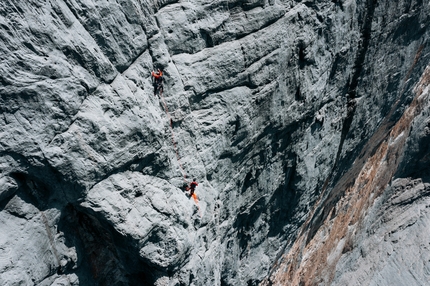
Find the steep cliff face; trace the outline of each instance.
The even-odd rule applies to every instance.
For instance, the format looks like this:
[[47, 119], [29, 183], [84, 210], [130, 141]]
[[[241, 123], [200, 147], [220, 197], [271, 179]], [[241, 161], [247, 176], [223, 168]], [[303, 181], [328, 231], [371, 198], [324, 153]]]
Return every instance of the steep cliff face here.
[[[430, 4], [419, 1], [275, 1], [269, 0], [225, 1], [64, 0], [0, 1], [0, 135], [0, 224], [0, 285], [370, 285], [421, 285], [430, 276], [427, 226], [429, 222], [428, 125], [430, 72], [426, 68], [429, 59], [428, 30]], [[164, 94], [154, 95], [149, 72], [159, 67], [165, 71]], [[188, 196], [181, 186], [195, 177], [199, 183], [196, 201]]]

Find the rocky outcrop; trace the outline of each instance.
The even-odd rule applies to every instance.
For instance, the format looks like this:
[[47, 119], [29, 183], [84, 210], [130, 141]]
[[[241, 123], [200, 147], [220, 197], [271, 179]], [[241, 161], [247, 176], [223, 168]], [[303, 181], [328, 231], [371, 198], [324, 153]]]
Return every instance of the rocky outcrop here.
[[[428, 178], [428, 27], [429, 5], [415, 0], [389, 1], [148, 1], [138, 0], [94, 1], [88, 0], [16, 1], [0, 1], [0, 111], [0, 162], [1, 166], [0, 189], [0, 285], [306, 285], [419, 284], [428, 278], [426, 241]], [[149, 72], [155, 68], [165, 69], [164, 94], [154, 96]], [[182, 186], [197, 177], [197, 200], [188, 197]], [[398, 276], [406, 268], [409, 274]]]

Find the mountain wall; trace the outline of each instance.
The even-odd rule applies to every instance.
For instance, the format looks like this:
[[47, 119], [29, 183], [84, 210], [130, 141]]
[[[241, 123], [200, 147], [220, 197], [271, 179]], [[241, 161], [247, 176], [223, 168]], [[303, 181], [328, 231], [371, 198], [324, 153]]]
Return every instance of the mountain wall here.
[[[430, 275], [429, 227], [430, 222], [429, 121], [430, 48], [429, 43], [430, 4], [417, 0], [334, 0], [330, 1], [248, 0], [215, 1], [139, 0], [0, 0], [0, 285], [416, 285], [425, 285]], [[150, 73], [155, 68], [164, 69], [164, 94], [154, 96]], [[197, 178], [196, 200], [186, 194], [182, 186]]]

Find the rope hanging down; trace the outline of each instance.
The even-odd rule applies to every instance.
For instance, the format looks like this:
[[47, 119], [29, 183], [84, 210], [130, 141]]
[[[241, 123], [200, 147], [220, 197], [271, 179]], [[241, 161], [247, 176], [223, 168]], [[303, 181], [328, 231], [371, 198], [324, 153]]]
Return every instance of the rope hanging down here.
[[171, 134], [172, 143], [175, 151], [177, 160], [182, 174], [185, 182], [188, 183], [187, 178], [186, 172], [185, 172], [181, 162], [178, 150], [176, 143], [176, 141], [174, 136], [172, 120], [166, 103], [162, 93], [163, 93], [161, 89], [159, 92], [159, 94], [161, 99], [163, 103], [167, 117], [168, 117]]
[[[184, 182], [188, 184], [186, 173], [182, 165], [179, 154], [174, 135], [173, 128], [172, 120], [166, 103], [162, 93], [164, 93], [160, 89], [159, 94], [161, 99], [163, 103], [167, 117], [168, 117], [171, 134], [172, 142], [176, 155], [177, 160], [182, 174], [183, 176]], [[198, 214], [199, 212], [200, 217], [202, 217], [202, 215], [198, 202], [198, 198], [196, 194], [192, 193], [191, 197], [192, 197], [198, 209]]]
[[154, 90], [154, 96], [156, 96], [157, 91], [163, 103], [165, 111], [169, 121], [169, 125], [171, 133], [172, 144], [174, 149], [180, 170], [183, 176], [184, 181], [186, 184], [186, 190], [191, 190], [190, 196], [194, 199], [197, 206], [200, 217], [202, 216], [198, 202], [198, 198], [194, 191], [195, 186], [197, 186], [197, 182], [192, 188], [192, 186], [188, 187], [187, 175], [182, 165], [177, 146], [174, 134], [173, 127], [173, 122], [171, 117], [165, 100], [163, 96], [163, 88], [162, 84], [163, 80], [162, 76], [163, 74], [159, 68], [157, 74], [153, 71], [151, 74], [153, 78]]

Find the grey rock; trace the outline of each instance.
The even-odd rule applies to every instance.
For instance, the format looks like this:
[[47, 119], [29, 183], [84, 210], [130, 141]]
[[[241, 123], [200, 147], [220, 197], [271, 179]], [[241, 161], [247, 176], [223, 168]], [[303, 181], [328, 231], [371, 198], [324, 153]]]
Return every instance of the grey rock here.
[[430, 274], [428, 270], [428, 259], [430, 255], [428, 248], [428, 232], [426, 231], [428, 223], [428, 213], [426, 209], [429, 204], [428, 198], [429, 186], [425, 186], [421, 180], [397, 179], [391, 185], [384, 196], [369, 210], [369, 215], [364, 219], [365, 231], [359, 234], [359, 244], [355, 245], [352, 251], [341, 258], [336, 269], [336, 275], [332, 285], [364, 285], [403, 285], [407, 284], [418, 285], [425, 285]]
[[[429, 59], [428, 34], [429, 6], [421, 1], [261, 1], [172, 1], [120, 0], [0, 1], [0, 223], [0, 285], [252, 285], [276, 283], [283, 285], [360, 285], [423, 285], [428, 279], [427, 223], [429, 115], [427, 65]], [[150, 71], [163, 67], [165, 78], [163, 96], [154, 96]], [[182, 187], [194, 177], [199, 181], [194, 201]], [[371, 170], [379, 170], [377, 178], [374, 183]]]
[[13, 194], [18, 188], [18, 185], [16, 181], [12, 178], [8, 176], [3, 176], [5, 177], [0, 177], [0, 201], [2, 201]]

